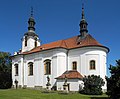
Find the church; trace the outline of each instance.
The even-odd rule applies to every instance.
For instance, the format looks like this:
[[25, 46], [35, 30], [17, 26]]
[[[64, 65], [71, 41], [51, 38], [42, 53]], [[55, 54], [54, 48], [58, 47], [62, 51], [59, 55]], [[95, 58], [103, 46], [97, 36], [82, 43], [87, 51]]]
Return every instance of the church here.
[[[80, 28], [80, 34], [77, 35], [73, 37], [71, 37], [67, 39], [60, 40], [53, 42], [45, 44], [41, 44], [39, 37], [36, 33], [35, 30], [35, 19], [34, 19], [32, 11], [31, 10], [31, 15], [28, 21], [28, 30], [24, 35], [22, 38], [22, 47], [20, 51], [19, 52], [15, 52], [13, 56], [12, 57], [12, 73], [13, 87], [15, 87], [17, 80], [18, 87], [21, 88], [33, 88], [42, 89], [47, 88], [47, 85], [49, 85], [50, 89], [55, 90], [64, 90], [64, 86], [63, 86], [67, 79], [67, 90], [72, 91], [78, 91], [80, 90], [80, 86], [83, 87], [84, 85], [82, 78], [86, 76], [94, 74], [95, 75], [99, 75], [103, 78], [105, 82], [106, 70], [107, 66], [106, 65], [107, 53], [109, 52], [109, 48], [101, 44], [91, 36], [88, 32], [87, 26], [88, 24], [85, 18], [84, 12], [84, 8], [82, 7], [82, 15], [79, 26]], [[105, 84], [102, 88], [105, 92], [106, 88], [106, 82]]]

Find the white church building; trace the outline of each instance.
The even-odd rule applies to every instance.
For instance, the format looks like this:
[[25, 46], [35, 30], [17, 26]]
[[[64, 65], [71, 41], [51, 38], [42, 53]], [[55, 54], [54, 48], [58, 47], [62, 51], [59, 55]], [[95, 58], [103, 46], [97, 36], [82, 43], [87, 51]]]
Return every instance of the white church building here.
[[[28, 22], [28, 30], [24, 35], [22, 39], [22, 47], [21, 51], [15, 53], [12, 57], [12, 73], [13, 87], [15, 87], [15, 81], [17, 81], [18, 87], [23, 88], [46, 88], [47, 83], [49, 82], [50, 87], [50, 89], [57, 90], [64, 90], [63, 86], [66, 78], [67, 80], [68, 90], [71, 91], [79, 91], [80, 86], [83, 86], [84, 84], [81, 79], [85, 76], [92, 75], [92, 74], [96, 75], [100, 75], [104, 80], [105, 82], [106, 70], [107, 66], [106, 65], [107, 54], [110, 50], [108, 48], [102, 45], [97, 41], [88, 33], [87, 26], [88, 24], [84, 16], [84, 8], [82, 8], [82, 15], [81, 20], [79, 25], [80, 27], [80, 34], [77, 35], [73, 37], [71, 37], [67, 39], [60, 40], [53, 42], [41, 45], [40, 43], [39, 36], [36, 34], [35, 29], [35, 21], [32, 12]], [[101, 88], [106, 91], [106, 84]], [[49, 77], [49, 81], [48, 80]]]

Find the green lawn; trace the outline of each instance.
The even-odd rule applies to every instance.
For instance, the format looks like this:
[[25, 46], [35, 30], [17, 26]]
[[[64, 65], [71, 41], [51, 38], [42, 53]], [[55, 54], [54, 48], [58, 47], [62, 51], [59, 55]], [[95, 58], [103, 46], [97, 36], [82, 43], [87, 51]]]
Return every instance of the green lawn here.
[[57, 92], [53, 93], [42, 93], [38, 90], [24, 89], [16, 89], [18, 90], [14, 89], [9, 89], [7, 90], [0, 90], [0, 99], [108, 99], [106, 97], [108, 96], [104, 95], [94, 96], [86, 95], [82, 95], [78, 93], [70, 94], [66, 95], [62, 94], [58, 94]]

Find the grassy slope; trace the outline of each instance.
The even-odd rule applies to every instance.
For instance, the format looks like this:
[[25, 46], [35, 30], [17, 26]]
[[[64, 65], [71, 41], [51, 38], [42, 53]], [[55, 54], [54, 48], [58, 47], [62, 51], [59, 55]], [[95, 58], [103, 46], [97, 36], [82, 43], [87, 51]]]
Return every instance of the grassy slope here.
[[[50, 94], [46, 93], [41, 93], [40, 91], [36, 90], [21, 89], [16, 90], [14, 89], [11, 89], [7, 90], [0, 90], [0, 99], [106, 99], [104, 98], [96, 98], [98, 97], [108, 97], [106, 95], [98, 96], [91, 96], [78, 94], [78, 93], [66, 95], [55, 93], [48, 93]], [[95, 97], [95, 98], [91, 98], [91, 97]]]

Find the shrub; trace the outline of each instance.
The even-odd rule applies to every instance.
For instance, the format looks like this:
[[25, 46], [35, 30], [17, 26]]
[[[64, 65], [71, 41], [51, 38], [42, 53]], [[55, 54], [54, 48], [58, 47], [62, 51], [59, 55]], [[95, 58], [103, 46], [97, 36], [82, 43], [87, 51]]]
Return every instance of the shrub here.
[[102, 93], [102, 88], [101, 88], [105, 83], [101, 77], [100, 76], [92, 75], [90, 77], [90, 75], [87, 77], [83, 78], [84, 86], [82, 91], [80, 91], [80, 93], [90, 95], [101, 95]]

